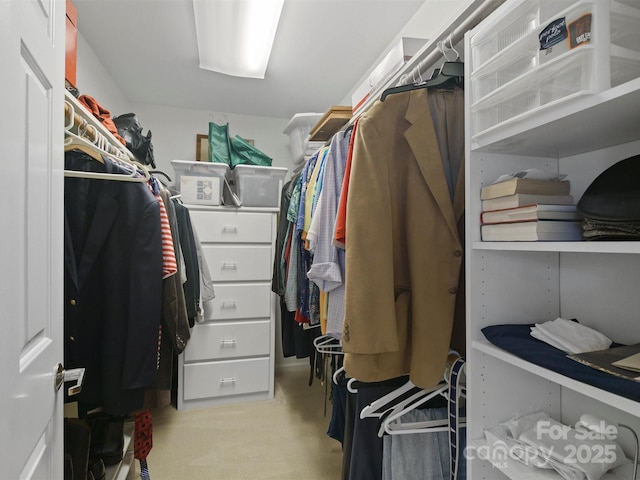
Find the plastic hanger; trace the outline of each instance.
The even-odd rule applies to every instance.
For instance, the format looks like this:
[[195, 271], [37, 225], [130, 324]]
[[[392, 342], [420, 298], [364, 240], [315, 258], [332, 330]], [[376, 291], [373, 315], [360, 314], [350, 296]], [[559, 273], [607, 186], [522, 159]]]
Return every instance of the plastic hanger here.
[[460, 59], [459, 53], [454, 48], [452, 42], [452, 34], [447, 38], [450, 44], [449, 48], [456, 53], [456, 60], [450, 61], [446, 54], [446, 48], [444, 42], [439, 42], [438, 47], [442, 52], [445, 58], [445, 61], [435, 76], [426, 81], [422, 80], [421, 76], [419, 81], [412, 84], [389, 88], [383, 91], [380, 101], [384, 101], [386, 97], [393, 94], [426, 88], [445, 87], [463, 86], [464, 70], [464, 64]]
[[319, 353], [338, 354], [338, 355], [343, 354], [342, 350], [342, 346], [340, 341], [334, 337], [325, 334], [314, 338], [313, 343], [315, 348]]
[[[94, 153], [110, 158], [130, 172], [130, 174], [114, 174], [98, 172], [92, 172], [69, 170], [64, 170], [64, 177], [110, 180], [134, 182], [140, 183], [149, 181], [150, 175], [144, 167], [136, 162], [131, 161], [127, 161], [101, 149], [82, 137], [80, 137], [71, 132], [66, 132], [65, 143], [65, 151], [74, 150], [80, 150], [95, 159]], [[105, 163], [101, 157], [98, 161]]]
[[452, 37], [451, 34], [448, 38], [449, 44], [448, 48], [456, 54], [455, 60], [450, 61], [446, 53], [446, 46], [443, 41], [439, 46], [446, 60], [439, 69], [434, 70], [435, 75], [433, 75], [425, 84], [426, 89], [435, 87], [448, 86], [452, 87], [456, 86], [463, 86], [464, 82], [464, 63], [460, 59], [459, 54], [452, 43]]
[[388, 407], [390, 403], [406, 393], [410, 392], [413, 389], [418, 389], [418, 387], [409, 380], [406, 383], [371, 403], [367, 405], [361, 410], [360, 415], [361, 419], [373, 417], [374, 418], [381, 418], [390, 408], [383, 409], [384, 407]]
[[64, 170], [64, 177], [125, 181], [141, 183], [149, 181], [150, 175], [147, 169], [142, 165], [135, 161], [123, 158], [107, 150], [109, 144], [105, 137], [94, 130], [94, 135], [95, 141], [90, 141], [85, 135], [88, 130], [88, 123], [83, 119], [81, 124], [77, 126], [77, 134], [73, 132], [75, 112], [73, 105], [65, 101], [65, 110], [68, 114], [69, 120], [65, 125], [64, 151], [79, 150], [103, 164], [105, 156], [111, 159], [131, 174], [115, 174], [100, 172], [92, 172], [69, 170]]
[[65, 130], [64, 151], [66, 152], [72, 150], [79, 150], [88, 155], [97, 161], [104, 164], [104, 160], [100, 152], [96, 150], [95, 145], [87, 140], [85, 136], [84, 136], [87, 130], [87, 123], [82, 118], [82, 124], [77, 127], [79, 135], [72, 133], [71, 129], [74, 125], [74, 112], [73, 108], [69, 103], [67, 105], [71, 112], [69, 116], [69, 122], [65, 126]]
[[394, 421], [407, 413], [439, 395], [444, 395], [448, 388], [448, 383], [442, 383], [433, 389], [420, 391], [400, 402], [389, 411], [382, 422], [377, 435], [380, 437], [385, 433], [392, 434], [404, 433], [418, 433], [414, 430], [419, 429], [421, 434], [427, 428], [431, 431], [443, 431], [448, 430], [448, 423], [447, 419], [435, 420], [423, 422], [402, 423]]
[[[451, 367], [450, 362], [454, 362], [459, 358], [456, 354], [449, 357], [444, 377], [448, 380], [438, 385], [434, 391], [425, 396], [421, 397], [419, 393], [398, 404], [389, 415], [386, 416], [378, 432], [380, 437], [384, 433], [395, 435], [400, 434], [408, 434], [447, 431], [449, 427], [447, 419], [416, 422], [407, 422], [403, 423], [396, 421], [408, 412], [415, 409], [429, 400], [439, 394], [448, 399], [449, 381], [451, 374]], [[456, 398], [456, 404], [460, 398], [466, 397], [466, 388], [460, 385], [459, 398]], [[461, 419], [459, 426], [466, 426], [465, 419]], [[461, 371], [464, 375], [467, 366], [463, 366]]]
[[392, 87], [384, 90], [381, 96], [380, 101], [384, 101], [387, 96], [398, 93], [424, 88], [426, 82], [423, 80], [420, 72], [418, 72], [419, 78], [416, 82], [415, 75], [415, 70], [412, 84], [397, 86], [399, 87]]

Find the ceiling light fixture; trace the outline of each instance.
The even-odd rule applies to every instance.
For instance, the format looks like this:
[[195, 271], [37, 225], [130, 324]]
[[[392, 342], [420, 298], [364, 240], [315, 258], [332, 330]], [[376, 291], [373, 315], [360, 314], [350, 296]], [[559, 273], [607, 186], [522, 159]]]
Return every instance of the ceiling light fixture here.
[[200, 68], [234, 76], [264, 79], [284, 0], [193, 0], [196, 32], [200, 64]]

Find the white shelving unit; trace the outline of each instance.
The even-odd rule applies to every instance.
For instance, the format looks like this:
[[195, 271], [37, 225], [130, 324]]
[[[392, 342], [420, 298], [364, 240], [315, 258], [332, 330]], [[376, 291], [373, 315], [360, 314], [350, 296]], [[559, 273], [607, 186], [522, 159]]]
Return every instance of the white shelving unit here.
[[[582, 413], [594, 413], [606, 419], [631, 425], [640, 430], [640, 403], [567, 377], [519, 358], [489, 343], [481, 331], [485, 326], [503, 324], [526, 324], [562, 318], [577, 318], [581, 323], [601, 331], [618, 343], [640, 343], [640, 242], [482, 242], [480, 236], [480, 189], [502, 174], [533, 167], [565, 174], [571, 182], [571, 193], [577, 202], [591, 182], [605, 169], [623, 159], [640, 153], [640, 77], [597, 93], [589, 93], [532, 111], [490, 133], [473, 139], [472, 92], [468, 88], [466, 103], [466, 173], [467, 203], [466, 207], [467, 355], [467, 435], [470, 445], [483, 440], [483, 431], [518, 414], [544, 410], [557, 420], [573, 426]], [[477, 457], [468, 460], [467, 478], [475, 480], [508, 478], [503, 472]], [[465, 36], [466, 78], [470, 78], [473, 60], [472, 38], [483, 29], [484, 22]], [[486, 20], [495, 26], [520, 0], [509, 0]], [[619, 439], [628, 456], [632, 456], [632, 442], [621, 435]]]

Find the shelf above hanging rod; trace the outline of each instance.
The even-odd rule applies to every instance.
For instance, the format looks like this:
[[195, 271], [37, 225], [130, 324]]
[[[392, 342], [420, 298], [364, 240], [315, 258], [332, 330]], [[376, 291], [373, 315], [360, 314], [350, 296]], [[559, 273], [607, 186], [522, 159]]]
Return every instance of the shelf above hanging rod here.
[[103, 157], [108, 157], [122, 169], [124, 173], [116, 173], [64, 170], [64, 177], [83, 178], [131, 182], [147, 182], [151, 178], [147, 169], [133, 159], [133, 155], [103, 126], [95, 118], [92, 114], [86, 111], [78, 101], [66, 91], [64, 114], [65, 114], [65, 151], [69, 149], [79, 149], [99, 162], [104, 163]]

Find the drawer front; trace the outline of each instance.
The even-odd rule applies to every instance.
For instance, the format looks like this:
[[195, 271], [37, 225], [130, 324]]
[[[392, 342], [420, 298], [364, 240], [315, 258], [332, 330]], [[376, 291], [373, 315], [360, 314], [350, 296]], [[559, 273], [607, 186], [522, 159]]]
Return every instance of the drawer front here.
[[261, 284], [214, 284], [216, 298], [204, 303], [204, 321], [228, 320], [248, 318], [268, 318], [271, 314], [271, 283], [265, 283]]
[[272, 224], [273, 216], [269, 213], [258, 213], [250, 212], [246, 213], [232, 212], [211, 212], [192, 210], [190, 214], [191, 220], [197, 231], [200, 242], [231, 243], [272, 243]]
[[247, 245], [229, 246], [205, 244], [203, 247], [204, 254], [213, 282], [226, 281], [259, 280], [271, 281], [271, 276], [273, 259], [272, 258], [272, 250], [270, 245]]
[[259, 322], [227, 323], [218, 323], [196, 324], [193, 328], [189, 342], [184, 353], [185, 362], [219, 359], [223, 359], [252, 356], [268, 355], [270, 351], [270, 321], [261, 321]]
[[264, 358], [256, 359], [189, 364], [184, 366], [184, 400], [189, 400], [236, 395], [265, 391], [269, 391], [269, 358]]

